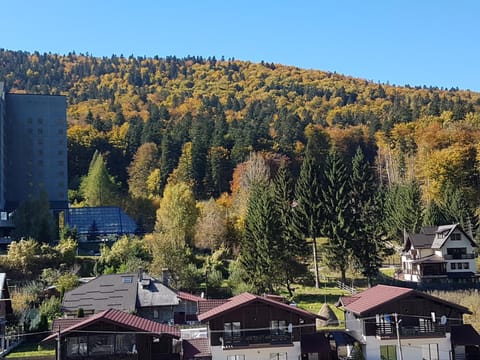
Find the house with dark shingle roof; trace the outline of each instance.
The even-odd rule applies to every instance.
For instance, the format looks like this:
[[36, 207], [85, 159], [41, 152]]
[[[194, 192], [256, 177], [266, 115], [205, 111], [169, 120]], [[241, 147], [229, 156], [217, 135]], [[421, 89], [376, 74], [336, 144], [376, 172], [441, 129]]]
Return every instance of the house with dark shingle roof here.
[[345, 315], [345, 330], [358, 341], [362, 348], [366, 360], [390, 359], [400, 359], [402, 353], [403, 359], [416, 360], [430, 359], [443, 360], [450, 360], [454, 354], [451, 337], [457, 327], [463, 325], [463, 314], [473, 314], [469, 309], [464, 307], [413, 289], [382, 285], [378, 285], [363, 292], [347, 297], [341, 297], [337, 306], [343, 308]]
[[64, 360], [84, 358], [111, 359], [154, 360], [179, 360], [181, 351], [180, 334], [179, 330], [175, 327], [145, 319], [119, 310], [109, 309], [83, 319], [56, 331], [42, 341], [45, 342], [57, 341], [60, 345], [60, 355], [57, 348], [56, 358]]
[[203, 298], [183, 292], [178, 292], [171, 288], [165, 282], [146, 275], [142, 272], [137, 273], [115, 274], [102, 275], [64, 294], [62, 309], [67, 315], [74, 316], [81, 307], [86, 315], [88, 315], [111, 309], [134, 313], [144, 318], [163, 323], [177, 323], [181, 324], [191, 321], [197, 321], [198, 303], [205, 301]]
[[[249, 293], [242, 293], [200, 314], [198, 318], [201, 322], [207, 324], [209, 336], [208, 340], [210, 347], [211, 359], [215, 360], [236, 359], [274, 359], [278, 360], [299, 359], [302, 354], [301, 340], [303, 335], [315, 333], [315, 320], [321, 316], [311, 313], [300, 308], [261, 296], [257, 296]], [[310, 347], [306, 350], [314, 352], [318, 360], [323, 358], [318, 355], [330, 350], [324, 348], [319, 342], [316, 347]], [[303, 355], [308, 357], [308, 353]]]
[[404, 280], [422, 283], [437, 282], [475, 282], [478, 280], [476, 260], [476, 253], [477, 245], [470, 235], [465, 232], [458, 223], [451, 225], [446, 225], [422, 228], [419, 234], [407, 234], [404, 241], [404, 246], [402, 256], [402, 271]]

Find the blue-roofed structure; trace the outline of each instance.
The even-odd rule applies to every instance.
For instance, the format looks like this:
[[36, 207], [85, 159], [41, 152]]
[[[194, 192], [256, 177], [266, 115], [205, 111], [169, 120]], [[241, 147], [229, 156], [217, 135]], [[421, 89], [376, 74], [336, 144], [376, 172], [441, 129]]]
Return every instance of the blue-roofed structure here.
[[133, 219], [124, 212], [121, 208], [115, 207], [84, 207], [80, 208], [70, 208], [66, 209], [64, 218], [65, 224], [72, 228], [76, 228], [79, 236], [80, 241], [97, 241], [109, 238], [136, 233], [137, 229], [137, 225]]

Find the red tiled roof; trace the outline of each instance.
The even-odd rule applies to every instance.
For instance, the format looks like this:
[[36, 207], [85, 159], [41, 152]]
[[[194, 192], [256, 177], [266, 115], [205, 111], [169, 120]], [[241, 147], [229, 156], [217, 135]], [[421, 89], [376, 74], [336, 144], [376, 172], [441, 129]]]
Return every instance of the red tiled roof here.
[[340, 297], [340, 304], [347, 310], [359, 315], [371, 310], [379, 306], [394, 300], [405, 297], [412, 294], [432, 300], [455, 308], [464, 313], [471, 313], [467, 308], [415, 290], [406, 288], [383, 285], [378, 285], [363, 292], [356, 294], [351, 297]]
[[211, 352], [209, 344], [209, 338], [197, 338], [199, 339], [194, 339], [182, 340], [183, 354], [184, 352], [183, 359], [189, 359], [197, 357], [207, 357], [211, 356]]
[[296, 307], [263, 297], [255, 295], [248, 293], [243, 293], [232, 298], [227, 302], [199, 315], [198, 318], [201, 321], [208, 320], [212, 318], [216, 317], [224, 313], [244, 306], [256, 301], [265, 303], [270, 305], [274, 307], [281, 308], [290, 312], [296, 313], [306, 317], [315, 318], [320, 318], [324, 320], [328, 320], [321, 316], [314, 314]]
[[412, 289], [383, 285], [378, 285], [351, 297], [342, 297], [340, 300], [344, 308], [354, 313], [360, 314], [371, 309], [393, 300], [394, 299], [414, 291]]
[[207, 301], [206, 299], [192, 294], [185, 292], [179, 291], [178, 290], [177, 295], [180, 299], [189, 301], [196, 302]]
[[[60, 334], [64, 335], [74, 330], [77, 330], [96, 322], [97, 321], [103, 320], [120, 325], [135, 331], [152, 333], [153, 334], [167, 334], [177, 338], [181, 337], [178, 328], [164, 324], [159, 323], [121, 311], [113, 309], [109, 309], [91, 316], [67, 328], [60, 329]], [[58, 335], [55, 333], [42, 340], [47, 341], [51, 340]]]
[[61, 329], [65, 329], [75, 325], [85, 320], [85, 317], [81, 318], [62, 318], [54, 319], [52, 323], [52, 331], [58, 331], [59, 327]]
[[229, 301], [229, 299], [206, 299], [206, 301], [198, 303], [198, 314], [202, 314]]

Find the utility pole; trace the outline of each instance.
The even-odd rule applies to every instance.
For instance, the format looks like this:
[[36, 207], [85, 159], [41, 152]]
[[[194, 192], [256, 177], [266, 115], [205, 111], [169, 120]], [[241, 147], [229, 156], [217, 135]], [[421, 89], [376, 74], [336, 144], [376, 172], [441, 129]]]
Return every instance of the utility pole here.
[[400, 338], [399, 324], [401, 321], [402, 320], [398, 320], [398, 314], [396, 313], [394, 313], [395, 322], [396, 326], [396, 330], [397, 340], [399, 352], [400, 360], [403, 360], [403, 355], [401, 343]]
[[60, 326], [58, 327], [57, 338], [57, 360], [61, 360], [61, 345]]

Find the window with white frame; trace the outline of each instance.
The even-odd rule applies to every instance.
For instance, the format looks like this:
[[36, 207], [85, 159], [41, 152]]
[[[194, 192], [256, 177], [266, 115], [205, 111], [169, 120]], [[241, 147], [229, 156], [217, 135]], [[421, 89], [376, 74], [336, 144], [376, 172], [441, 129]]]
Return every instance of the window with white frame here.
[[423, 345], [422, 346], [422, 359], [427, 360], [439, 360], [439, 353], [438, 344], [425, 344]]
[[458, 241], [461, 240], [461, 234], [459, 233], [452, 233], [450, 237], [450, 239], [454, 241]]
[[245, 360], [245, 355], [228, 355], [227, 358], [227, 360]]
[[281, 353], [270, 353], [270, 360], [287, 360], [287, 353], [285, 352]]

